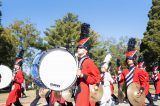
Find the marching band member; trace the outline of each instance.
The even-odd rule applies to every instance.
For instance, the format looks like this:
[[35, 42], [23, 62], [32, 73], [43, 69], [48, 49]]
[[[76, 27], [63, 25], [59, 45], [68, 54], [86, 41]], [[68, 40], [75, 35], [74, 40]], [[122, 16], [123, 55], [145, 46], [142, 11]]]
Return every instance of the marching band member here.
[[128, 86], [132, 83], [134, 82], [135, 83], [139, 84], [141, 86], [140, 90], [136, 95], [136, 97], [140, 97], [141, 95], [146, 89], [145, 89], [147, 85], [146, 86], [146, 81], [144, 73], [145, 72], [137, 67], [136, 66], [136, 61], [135, 61], [137, 56], [136, 55], [136, 50], [133, 49], [136, 47], [134, 47], [136, 43], [136, 40], [134, 38], [130, 38], [128, 44], [128, 52], [126, 54], [126, 62], [128, 66], [128, 68], [123, 70], [121, 74], [121, 78], [119, 80], [120, 83], [124, 83], [125, 81], [127, 90], [128, 88]]
[[[108, 71], [109, 66], [108, 68], [108, 62], [104, 61], [101, 66], [101, 70], [102, 74], [101, 73], [102, 79], [101, 83], [103, 86], [103, 94], [102, 98], [100, 102], [100, 106], [113, 106], [114, 105], [112, 100], [111, 97], [111, 93], [110, 82], [113, 83], [114, 81], [111, 76], [112, 75], [108, 72], [109, 70]], [[110, 57], [111, 58], [111, 55], [109, 54], [105, 57]], [[109, 60], [110, 60], [110, 59], [106, 59]]]
[[13, 82], [12, 88], [10, 93], [9, 94], [8, 98], [6, 102], [6, 106], [11, 106], [13, 104], [16, 106], [22, 106], [22, 105], [19, 100], [19, 99], [21, 96], [21, 86], [24, 80], [24, 78], [23, 73], [21, 68], [23, 61], [22, 63], [22, 58], [24, 51], [25, 50], [21, 50], [19, 55], [16, 59], [16, 61], [14, 65], [14, 68], [16, 72], [15, 75], [14, 75], [12, 80]]
[[147, 85], [145, 89], [146, 89], [145, 93], [146, 97], [151, 105], [154, 105], [153, 100], [151, 96], [151, 93], [149, 91], [150, 86], [149, 83], [149, 75], [145, 68], [146, 68], [145, 65], [144, 60], [143, 62], [143, 57], [141, 56], [139, 56], [138, 63], [138, 68], [142, 69], [144, 72], [147, 83]]
[[83, 23], [81, 27], [81, 33], [80, 40], [79, 42], [77, 51], [79, 59], [79, 68], [77, 72], [78, 79], [77, 80], [77, 86], [75, 90], [75, 101], [76, 99], [75, 104], [77, 106], [89, 106], [90, 96], [89, 85], [92, 84], [90, 85], [97, 83], [99, 83], [101, 78], [100, 73], [97, 67], [94, 63], [89, 57], [87, 54], [89, 49], [89, 31], [90, 25], [85, 23]]
[[158, 71], [158, 63], [156, 63], [153, 69], [153, 77], [152, 78], [154, 82], [155, 86], [155, 94], [154, 101], [157, 101], [158, 99], [158, 95], [160, 95], [160, 75]]

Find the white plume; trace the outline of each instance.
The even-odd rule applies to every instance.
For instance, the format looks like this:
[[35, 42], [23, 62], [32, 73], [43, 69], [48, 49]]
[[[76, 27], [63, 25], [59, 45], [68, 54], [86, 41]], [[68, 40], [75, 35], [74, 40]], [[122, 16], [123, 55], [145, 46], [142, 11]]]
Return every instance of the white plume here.
[[110, 53], [108, 53], [105, 58], [103, 62], [106, 62], [108, 65], [112, 57]]
[[112, 57], [110, 53], [108, 53], [105, 58], [103, 62], [105, 62], [103, 66], [104, 67], [107, 69], [108, 69], [108, 65]]

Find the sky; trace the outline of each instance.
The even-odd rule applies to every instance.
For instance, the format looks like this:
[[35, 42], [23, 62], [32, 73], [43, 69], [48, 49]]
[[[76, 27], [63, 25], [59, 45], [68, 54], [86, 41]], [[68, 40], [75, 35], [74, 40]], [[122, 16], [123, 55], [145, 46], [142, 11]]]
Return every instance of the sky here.
[[152, 0], [1, 0], [0, 1], [2, 1], [2, 8], [1, 6], [2, 14], [2, 24], [5, 28], [16, 20], [22, 20], [29, 19], [36, 27], [41, 33], [42, 38], [44, 35], [44, 31], [51, 26], [54, 26], [56, 20], [61, 19], [69, 12], [74, 13], [72, 14], [78, 15], [79, 19], [81, 22], [85, 22], [90, 24], [92, 29], [100, 34], [100, 39], [107, 40], [105, 39], [114, 38], [118, 39], [122, 36], [125, 36], [143, 38], [143, 34], [146, 30], [148, 20], [148, 13], [152, 5]]
[[56, 20], [60, 19], [64, 16], [69, 12], [74, 13], [74, 14], [79, 16], [79, 20], [82, 22], [85, 22], [90, 24], [92, 29], [100, 34], [101, 38], [104, 39], [112, 37], [117, 39], [121, 36], [125, 36], [143, 38], [143, 34], [146, 30], [148, 20], [148, 13], [152, 5], [152, 0], [4, 0], [2, 2], [2, 25], [5, 27], [12, 23], [16, 20], [22, 20], [29, 19], [36, 27], [40, 32], [41, 30], [41, 36], [44, 36], [44, 31], [49, 27], [54, 25]]

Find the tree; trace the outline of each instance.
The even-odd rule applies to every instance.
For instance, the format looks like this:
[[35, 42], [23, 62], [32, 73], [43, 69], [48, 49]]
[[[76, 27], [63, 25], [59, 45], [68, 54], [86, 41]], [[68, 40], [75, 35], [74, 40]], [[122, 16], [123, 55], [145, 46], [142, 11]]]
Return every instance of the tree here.
[[[80, 31], [81, 23], [78, 19], [78, 16], [71, 13], [67, 13], [67, 15], [66, 15], [61, 19], [56, 20], [56, 22], [54, 26], [52, 26], [45, 31], [45, 36], [46, 34], [45, 40], [46, 40], [48, 44], [48, 48], [62, 47], [66, 47], [70, 52], [72, 47], [71, 41], [74, 40], [76, 42], [73, 48], [74, 48], [74, 52], [75, 50], [77, 46], [76, 46], [79, 40], [80, 36]], [[97, 64], [99, 64], [98, 59], [99, 61], [99, 57], [103, 55], [103, 52], [97, 48], [100, 44], [100, 42], [98, 40], [99, 35], [94, 31], [91, 28], [90, 33], [90, 43], [91, 45], [90, 56], [94, 58], [92, 59], [95, 60]]]
[[[25, 50], [24, 57], [24, 65], [22, 65], [28, 68], [30, 68], [34, 57], [35, 52], [34, 48], [37, 49], [45, 49], [44, 42], [43, 44], [43, 39], [39, 37], [40, 32], [38, 31], [37, 30], [34, 24], [32, 24], [29, 20], [19, 21], [21, 20], [18, 20], [14, 21], [14, 23], [9, 25], [8, 29], [10, 29], [10, 35], [14, 36], [17, 40], [19, 42], [17, 42], [19, 46], [16, 49], [17, 54], [19, 52], [18, 50], [21, 45]], [[14, 58], [16, 56], [15, 54]]]
[[145, 34], [144, 32], [144, 37], [142, 41], [141, 47], [140, 48], [144, 58], [144, 60], [146, 64], [148, 69], [151, 70], [152, 64], [155, 62], [159, 62], [159, 66], [160, 64], [160, 10], [159, 12], [160, 8], [160, 1], [158, 0], [152, 0], [152, 5], [151, 10], [150, 10], [148, 15], [149, 19], [148, 25]]
[[15, 60], [16, 52], [16, 48], [18, 44], [18, 40], [15, 38], [16, 37], [12, 35], [12, 33], [11, 29], [7, 28], [2, 28], [4, 29], [0, 31], [2, 31], [0, 35], [0, 64], [3, 64], [10, 67], [11, 68], [13, 68], [13, 65]]
[[46, 40], [48, 44], [48, 48], [62, 47], [66, 47], [68, 50], [70, 46], [71, 48], [71, 41], [73, 38], [75, 42], [77, 42], [79, 38], [80, 30], [80, 21], [78, 21], [78, 16], [75, 15], [71, 13], [69, 13], [61, 19], [56, 20], [55, 26], [52, 26], [45, 31], [45, 36], [46, 34], [45, 40]]
[[38, 30], [37, 32], [37, 30], [34, 24], [33, 24], [28, 20], [23, 21], [17, 20], [15, 21], [13, 21], [15, 22], [8, 27], [12, 30], [12, 34], [19, 40], [19, 45], [22, 44], [26, 50], [27, 49], [30, 47], [41, 48], [40, 46], [43, 45], [43, 39], [39, 37], [40, 33]]
[[97, 45], [99, 46], [97, 46], [92, 49], [91, 48], [90, 55], [93, 59], [95, 63], [96, 63], [99, 68], [100, 68], [101, 63], [103, 62], [105, 57], [107, 54], [107, 50], [104, 44], [106, 43], [102, 42]]

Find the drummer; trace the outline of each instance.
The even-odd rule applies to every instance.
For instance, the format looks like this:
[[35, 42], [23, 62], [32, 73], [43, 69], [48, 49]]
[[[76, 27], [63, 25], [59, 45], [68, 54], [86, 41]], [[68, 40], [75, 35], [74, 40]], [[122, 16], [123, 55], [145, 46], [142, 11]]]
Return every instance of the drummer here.
[[[128, 52], [126, 54], [126, 63], [128, 66], [128, 68], [123, 70], [121, 74], [121, 76], [119, 80], [120, 84], [121, 83], [120, 85], [125, 82], [126, 86], [127, 89], [128, 87], [131, 83], [136, 83], [140, 85], [141, 87], [139, 91], [136, 95], [136, 97], [140, 97], [143, 92], [144, 92], [147, 85], [147, 83], [145, 79], [145, 75], [143, 71], [144, 70], [142, 70], [137, 67], [136, 66], [136, 50], [134, 50], [136, 42], [135, 38], [130, 38], [128, 44]], [[131, 103], [130, 104], [131, 106]]]
[[99, 83], [101, 78], [100, 73], [97, 67], [94, 63], [93, 60], [91, 60], [87, 54], [88, 54], [90, 44], [89, 46], [89, 39], [88, 34], [89, 36], [89, 31], [90, 25], [85, 23], [84, 22], [81, 26], [81, 34], [79, 43], [77, 52], [78, 54], [79, 60], [78, 64], [79, 62], [79, 71], [78, 69], [77, 74], [78, 78], [76, 84], [77, 82], [77, 89], [75, 91], [75, 98], [76, 102], [75, 105], [78, 106], [90, 106], [90, 102], [89, 104], [90, 99], [89, 84], [92, 84], [90, 85], [97, 83]]
[[23, 54], [22, 57], [20, 54], [19, 57], [16, 58], [16, 61], [14, 67], [16, 72], [14, 77], [13, 75], [13, 80], [12, 78], [13, 83], [11, 91], [9, 94], [8, 98], [6, 102], [6, 106], [11, 106], [13, 104], [16, 106], [22, 106], [22, 105], [19, 100], [19, 99], [21, 96], [21, 87], [24, 80], [24, 78], [23, 73], [21, 68], [23, 61], [22, 63], [22, 58]]

